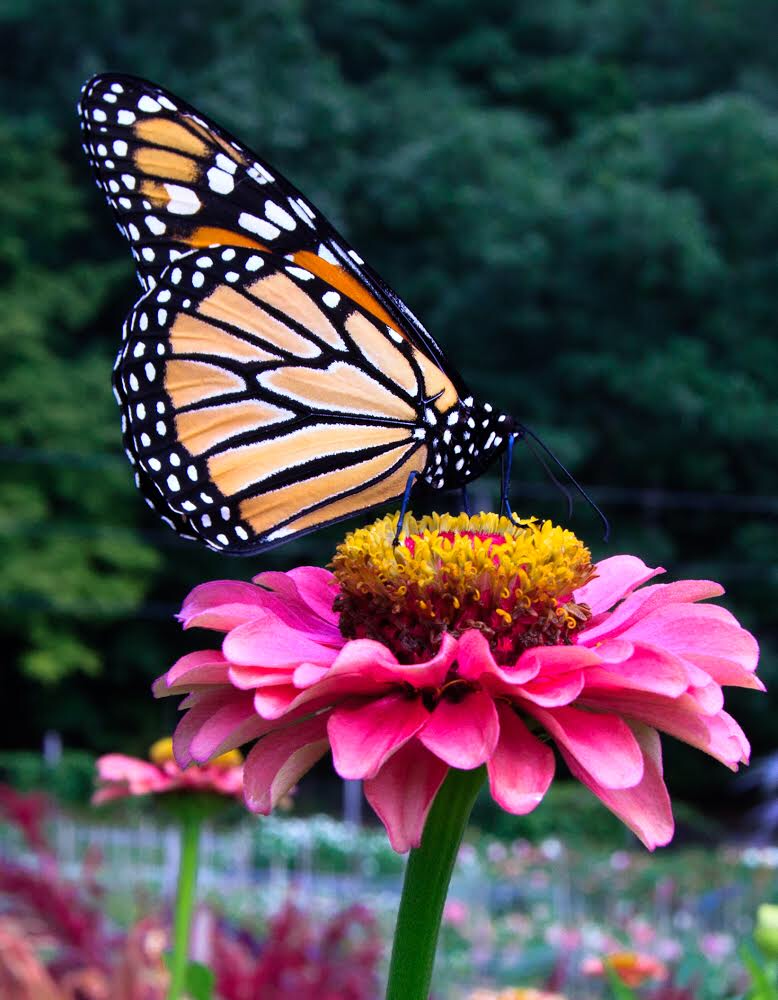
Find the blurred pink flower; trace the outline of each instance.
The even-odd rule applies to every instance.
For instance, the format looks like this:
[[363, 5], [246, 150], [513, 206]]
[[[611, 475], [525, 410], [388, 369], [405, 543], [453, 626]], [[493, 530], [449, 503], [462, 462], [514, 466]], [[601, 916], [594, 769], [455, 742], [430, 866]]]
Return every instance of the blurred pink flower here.
[[632, 555], [613, 556], [592, 567], [587, 550], [573, 534], [545, 523], [516, 524], [495, 515], [444, 517], [413, 521], [403, 542], [393, 545], [395, 519], [387, 518], [347, 537], [335, 558], [335, 574], [313, 567], [260, 574], [253, 583], [223, 581], [199, 585], [185, 600], [180, 616], [185, 627], [200, 626], [225, 634], [221, 648], [191, 653], [181, 658], [155, 685], [157, 695], [188, 693], [175, 738], [176, 758], [185, 765], [259, 738], [245, 764], [245, 795], [249, 808], [265, 814], [331, 748], [336, 770], [344, 778], [363, 779], [366, 796], [385, 825], [394, 849], [402, 852], [419, 843], [429, 808], [449, 768], [470, 769], [486, 764], [492, 796], [507, 812], [526, 814], [540, 803], [554, 775], [553, 741], [572, 772], [650, 848], [669, 842], [674, 831], [670, 804], [663, 780], [659, 730], [712, 754], [733, 770], [749, 757], [749, 745], [740, 727], [723, 709], [722, 685], [764, 690], [755, 673], [758, 645], [727, 610], [701, 601], [724, 593], [716, 582], [689, 581], [643, 586], [659, 573]]
[[467, 905], [460, 900], [454, 899], [447, 899], [443, 911], [443, 922], [455, 928], [461, 928], [466, 925], [469, 915], [469, 909]]
[[97, 760], [98, 787], [92, 798], [93, 805], [122, 798], [183, 790], [215, 793], [226, 796], [241, 797], [243, 790], [242, 757], [235, 749], [204, 765], [181, 768], [175, 761], [172, 751], [172, 740], [167, 738], [157, 741], [151, 748], [149, 761], [116, 753], [104, 755]]
[[711, 961], [717, 965], [734, 953], [735, 949], [735, 939], [731, 934], [720, 932], [710, 932], [702, 935], [700, 939], [700, 947], [703, 954]]

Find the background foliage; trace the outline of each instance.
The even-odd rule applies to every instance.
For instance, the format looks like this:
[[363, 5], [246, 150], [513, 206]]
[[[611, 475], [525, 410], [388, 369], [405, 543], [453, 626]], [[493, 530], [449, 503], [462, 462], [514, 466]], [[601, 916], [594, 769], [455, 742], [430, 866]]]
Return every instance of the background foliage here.
[[[0, 607], [5, 651], [6, 746], [36, 747], [45, 728], [58, 728], [71, 746], [139, 751], [173, 722], [174, 709], [146, 698], [148, 682], [188, 646], [171, 617], [184, 593], [200, 579], [251, 575], [261, 569], [329, 559], [336, 532], [302, 540], [259, 560], [231, 562], [184, 544], [146, 514], [122, 454], [108, 377], [123, 317], [137, 291], [130, 261], [81, 155], [74, 105], [81, 83], [97, 70], [127, 71], [157, 80], [224, 123], [286, 173], [348, 236], [425, 321], [478, 393], [527, 421], [591, 489], [613, 522], [612, 551], [633, 551], [679, 575], [710, 575], [726, 584], [729, 605], [764, 641], [763, 677], [776, 676], [778, 345], [774, 332], [778, 261], [778, 7], [770, 0], [522, 0], [337, 1], [327, 4], [289, 0], [191, 0], [152, 5], [140, 0], [8, 0], [0, 5], [0, 339], [1, 355]], [[562, 501], [528, 454], [518, 455], [514, 504], [520, 512], [565, 517]], [[676, 749], [676, 788], [702, 798], [720, 793], [721, 772]], [[758, 749], [772, 745], [775, 698], [732, 697]], [[581, 504], [572, 525], [596, 544], [599, 528]], [[481, 501], [489, 503], [497, 482], [487, 483]]]

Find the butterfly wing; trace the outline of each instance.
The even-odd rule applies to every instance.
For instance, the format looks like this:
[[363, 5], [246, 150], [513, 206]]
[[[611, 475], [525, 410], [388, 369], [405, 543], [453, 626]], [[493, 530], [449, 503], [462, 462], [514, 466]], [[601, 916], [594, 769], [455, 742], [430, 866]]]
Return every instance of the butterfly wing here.
[[439, 346], [404, 303], [361, 258], [318, 211], [282, 175], [205, 116], [163, 88], [131, 76], [110, 74], [95, 77], [84, 86], [79, 109], [86, 153], [115, 216], [119, 230], [130, 243], [140, 280], [145, 289], [153, 289], [165, 267], [192, 248], [218, 245], [247, 247], [291, 257], [296, 264], [314, 273], [429, 356], [463, 392], [456, 372], [450, 369]]
[[371, 311], [312, 272], [270, 251], [221, 246], [190, 251], [159, 274], [158, 284], [139, 300], [125, 323], [125, 340], [117, 362], [114, 383], [125, 414], [125, 442], [155, 506], [180, 533], [198, 537], [215, 549], [249, 555], [402, 495], [410, 473], [425, 471], [435, 425], [458, 401], [457, 388], [425, 353], [375, 318]]

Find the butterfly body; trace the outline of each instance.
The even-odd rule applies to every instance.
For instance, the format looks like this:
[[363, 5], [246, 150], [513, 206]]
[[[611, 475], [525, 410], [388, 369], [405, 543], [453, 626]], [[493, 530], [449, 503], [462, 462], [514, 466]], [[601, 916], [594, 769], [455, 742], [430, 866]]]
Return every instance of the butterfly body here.
[[463, 487], [505, 451], [518, 427], [510, 417], [474, 400], [429, 333], [405, 305], [302, 195], [273, 169], [191, 107], [154, 85], [132, 77], [109, 75], [96, 77], [84, 87], [80, 109], [85, 149], [135, 259], [144, 293], [128, 315], [114, 373], [114, 391], [122, 408], [125, 446], [146, 499], [180, 535], [198, 538], [213, 549], [248, 555], [400, 496], [415, 477], [437, 490]]

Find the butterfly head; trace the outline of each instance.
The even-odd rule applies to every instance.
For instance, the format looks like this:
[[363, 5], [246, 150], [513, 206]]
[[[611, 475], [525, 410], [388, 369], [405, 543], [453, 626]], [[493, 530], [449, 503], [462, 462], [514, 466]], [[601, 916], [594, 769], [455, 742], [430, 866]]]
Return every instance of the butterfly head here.
[[458, 401], [456, 405], [443, 414], [433, 411], [427, 413], [427, 434], [429, 457], [423, 478], [433, 489], [448, 489], [459, 488], [479, 476], [507, 448], [510, 435], [516, 433], [518, 426], [513, 418], [496, 410], [488, 403], [479, 403], [470, 396]]

